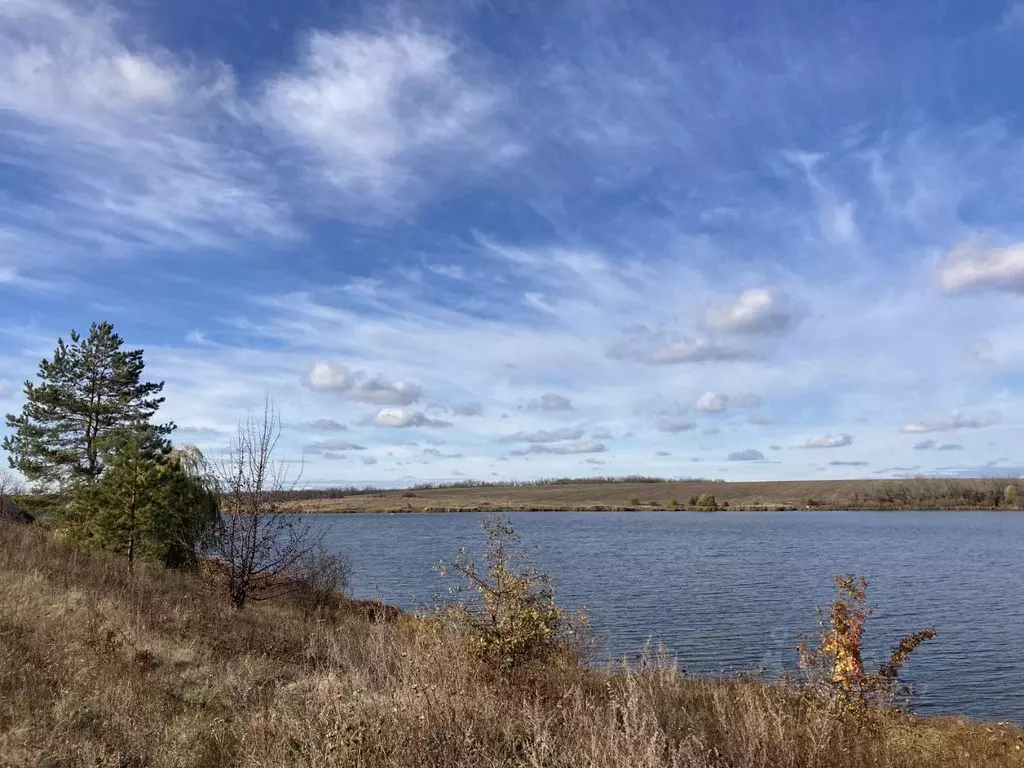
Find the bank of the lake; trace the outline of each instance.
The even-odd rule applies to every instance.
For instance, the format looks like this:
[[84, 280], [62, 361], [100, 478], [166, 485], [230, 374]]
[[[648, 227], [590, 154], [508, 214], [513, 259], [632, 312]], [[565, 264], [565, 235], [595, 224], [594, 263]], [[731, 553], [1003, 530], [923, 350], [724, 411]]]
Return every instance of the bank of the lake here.
[[[541, 566], [557, 578], [559, 599], [570, 607], [586, 604], [600, 641], [599, 658], [635, 657], [649, 637], [666, 644], [690, 671], [702, 674], [729, 674], [763, 668], [770, 677], [795, 669], [797, 640], [816, 631], [815, 608], [825, 606], [832, 595], [831, 577], [852, 571], [871, 580], [871, 599], [881, 607], [868, 637], [870, 650], [879, 657], [904, 633], [933, 626], [939, 633], [935, 642], [919, 650], [907, 671], [918, 684], [917, 708], [926, 713], [966, 714], [983, 719], [1024, 721], [1024, 614], [1017, 591], [1024, 582], [1024, 515], [989, 512], [744, 512], [718, 513], [637, 511], [633, 512], [510, 513], [511, 519]], [[432, 604], [434, 594], [444, 595], [451, 584], [432, 568], [438, 559], [452, 557], [460, 545], [479, 541], [478, 514], [390, 515], [368, 514], [314, 516], [326, 532], [328, 546], [353, 558], [353, 589], [356, 596], [381, 599], [411, 610]]]
[[508, 678], [474, 658], [460, 636], [417, 621], [382, 622], [348, 610], [310, 620], [286, 599], [235, 610], [193, 576], [141, 563], [130, 573], [119, 556], [73, 549], [32, 526], [0, 526], [0, 765], [110, 768], [127, 765], [280, 768], [284, 766], [390, 768], [557, 766], [565, 768], [730, 768], [898, 768], [1018, 768], [1024, 764], [1024, 733], [1008, 725], [953, 718], [919, 718], [888, 710], [853, 711], [767, 683], [690, 677], [665, 662], [599, 671], [569, 663], [548, 663]]

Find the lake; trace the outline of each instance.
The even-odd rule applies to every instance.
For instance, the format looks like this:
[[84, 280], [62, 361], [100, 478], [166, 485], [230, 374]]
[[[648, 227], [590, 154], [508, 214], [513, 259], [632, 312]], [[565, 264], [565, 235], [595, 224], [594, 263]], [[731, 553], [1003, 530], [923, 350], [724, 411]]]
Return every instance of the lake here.
[[[559, 603], [570, 609], [585, 604], [599, 641], [598, 659], [634, 657], [649, 638], [666, 645], [693, 674], [729, 674], [763, 668], [769, 676], [796, 669], [796, 642], [817, 632], [815, 607], [825, 607], [834, 594], [831, 577], [852, 571], [870, 580], [869, 598], [879, 609], [869, 623], [865, 641], [872, 658], [879, 658], [906, 633], [932, 626], [938, 639], [919, 648], [905, 669], [916, 688], [914, 709], [923, 714], [958, 713], [982, 719], [1024, 721], [1024, 514], [988, 512], [585, 512], [534, 512], [509, 514], [525, 545], [539, 548], [532, 559], [556, 577]], [[447, 514], [346, 514], [309, 516], [326, 529], [328, 547], [349, 557], [354, 568], [350, 591], [357, 597], [378, 598], [409, 610], [430, 605], [434, 594], [445, 593], [455, 577], [442, 577], [431, 568], [438, 559], [452, 559], [461, 545], [480, 550], [480, 514]]]

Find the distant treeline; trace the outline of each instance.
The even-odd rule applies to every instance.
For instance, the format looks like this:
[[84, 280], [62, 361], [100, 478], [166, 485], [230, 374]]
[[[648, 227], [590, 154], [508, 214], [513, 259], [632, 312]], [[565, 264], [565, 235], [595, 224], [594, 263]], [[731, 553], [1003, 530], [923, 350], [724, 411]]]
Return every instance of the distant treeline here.
[[491, 488], [514, 488], [559, 485], [603, 484], [652, 484], [676, 482], [724, 483], [724, 480], [693, 477], [670, 478], [635, 475], [619, 476], [546, 478], [535, 480], [488, 481], [480, 480], [469, 480], [421, 483], [402, 488], [387, 489], [357, 486], [326, 488], [297, 489], [281, 493], [281, 497], [293, 501], [333, 499], [355, 496], [378, 496], [401, 491], [420, 491], [454, 489]]
[[1017, 507], [1024, 499], [1020, 493], [1024, 481], [1017, 478], [967, 479], [962, 480], [935, 478], [915, 478], [890, 482], [854, 494], [854, 502], [863, 505], [873, 505], [936, 508], [979, 507]]

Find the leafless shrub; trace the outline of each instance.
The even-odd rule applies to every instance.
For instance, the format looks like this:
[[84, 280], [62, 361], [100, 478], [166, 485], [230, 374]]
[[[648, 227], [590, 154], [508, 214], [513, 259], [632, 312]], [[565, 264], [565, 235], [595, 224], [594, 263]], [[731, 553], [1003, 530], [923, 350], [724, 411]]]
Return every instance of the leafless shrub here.
[[344, 556], [318, 548], [300, 558], [289, 575], [295, 587], [294, 602], [300, 606], [307, 618], [316, 619], [328, 617], [335, 612], [347, 589], [351, 571], [351, 564]]
[[240, 425], [230, 447], [220, 463], [218, 473], [222, 489], [221, 513], [215, 525], [210, 544], [213, 576], [223, 582], [234, 606], [240, 610], [250, 601], [266, 600], [294, 590], [297, 584], [288, 576], [301, 562], [320, 548], [323, 534], [317, 532], [307, 519], [288, 511], [281, 500], [283, 493], [294, 488], [297, 479], [289, 478], [287, 464], [274, 458], [281, 432], [280, 418], [269, 398], [265, 403], [262, 416], [249, 415]]

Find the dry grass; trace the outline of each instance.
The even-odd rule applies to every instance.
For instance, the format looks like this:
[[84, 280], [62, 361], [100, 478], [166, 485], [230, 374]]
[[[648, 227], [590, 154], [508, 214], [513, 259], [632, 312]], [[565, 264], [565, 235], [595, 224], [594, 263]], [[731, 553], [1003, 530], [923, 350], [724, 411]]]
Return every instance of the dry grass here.
[[391, 490], [335, 498], [295, 499], [288, 506], [307, 512], [369, 512], [586, 510], [665, 509], [685, 508], [689, 500], [706, 494], [714, 496], [719, 506], [726, 505], [730, 509], [820, 509], [977, 508], [1004, 507], [985, 497], [994, 494], [1000, 498], [1010, 480], [977, 479], [953, 480], [920, 478], [908, 480], [862, 480], [734, 482], [690, 481], [642, 482], [548, 483], [536, 485], [471, 487], [448, 487], [414, 490]]
[[951, 720], [919, 720], [888, 711], [854, 716], [819, 700], [758, 683], [690, 680], [662, 658], [612, 672], [592, 672], [568, 663], [527, 670], [512, 680], [492, 672], [469, 654], [462, 639], [432, 621], [371, 622], [359, 611], [342, 610], [331, 622], [308, 622], [294, 605], [273, 602], [239, 613], [188, 575], [143, 567], [129, 575], [119, 558], [71, 549], [32, 527], [0, 526], [0, 764], [7, 766], [466, 766], [608, 766], [837, 766], [1024, 766], [1021, 732]]

